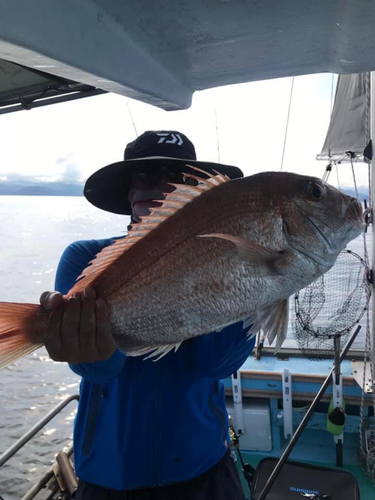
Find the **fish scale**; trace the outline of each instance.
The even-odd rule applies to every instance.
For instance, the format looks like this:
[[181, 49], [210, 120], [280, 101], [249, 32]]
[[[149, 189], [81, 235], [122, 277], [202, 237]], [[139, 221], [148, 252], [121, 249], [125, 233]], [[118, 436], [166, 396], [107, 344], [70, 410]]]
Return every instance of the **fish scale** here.
[[[98, 296], [106, 301], [109, 307], [112, 332], [119, 349], [132, 356], [149, 353], [153, 356], [162, 356], [188, 339], [215, 331], [235, 322], [249, 320], [253, 325], [252, 331], [264, 328], [271, 343], [277, 335], [276, 349], [280, 347], [287, 330], [289, 297], [312, 282], [331, 268], [340, 252], [348, 242], [358, 236], [365, 226], [360, 203], [316, 178], [283, 172], [268, 172], [241, 179], [230, 180], [221, 174], [211, 175], [205, 180], [188, 174], [199, 181], [198, 186], [174, 185], [175, 191], [167, 194], [162, 204], [131, 229], [128, 236], [105, 248], [83, 272], [82, 276], [67, 296], [82, 292], [88, 286], [94, 287]], [[17, 306], [0, 303], [0, 363], [14, 359], [32, 344], [37, 348], [41, 343], [42, 334], [48, 319], [47, 313], [36, 305], [30, 313], [30, 306], [22, 312], [22, 304], [18, 305], [17, 321], [10, 334], [8, 308]]]

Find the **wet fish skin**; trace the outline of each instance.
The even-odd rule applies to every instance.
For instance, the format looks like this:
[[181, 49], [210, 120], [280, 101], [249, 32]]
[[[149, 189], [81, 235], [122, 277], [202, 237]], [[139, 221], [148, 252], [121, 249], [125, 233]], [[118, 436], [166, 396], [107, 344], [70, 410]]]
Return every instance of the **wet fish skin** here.
[[[236, 180], [216, 187], [195, 199], [129, 249], [123, 261], [117, 264], [116, 277], [112, 272], [104, 273], [96, 290], [110, 305], [113, 331], [118, 346], [129, 354], [135, 354], [143, 348], [160, 347], [220, 329], [285, 299], [316, 279], [331, 268], [341, 250], [363, 230], [361, 211], [354, 221], [341, 212], [343, 205], [349, 206], [353, 199], [318, 180], [290, 174], [269, 173]], [[275, 252], [281, 252], [282, 258], [256, 262], [239, 256], [238, 247], [232, 243], [216, 237], [197, 238], [206, 234], [227, 234], [257, 243]], [[316, 201], [309, 191], [314, 184], [321, 186], [324, 196], [322, 201]]]
[[[84, 272], [86, 276], [73, 287], [68, 297], [90, 285], [109, 304], [112, 330], [118, 347], [129, 355], [140, 355], [153, 351], [158, 355], [168, 352], [185, 340], [214, 331], [250, 317], [256, 328], [266, 328], [270, 340], [277, 331], [279, 348], [287, 326], [287, 299], [329, 270], [346, 244], [360, 234], [364, 227], [362, 209], [360, 203], [316, 178], [283, 172], [269, 172], [227, 182], [221, 175], [197, 187], [184, 185], [167, 195], [162, 207], [152, 209], [152, 213], [131, 230], [128, 237], [103, 250]], [[7, 315], [7, 302], [0, 305], [0, 367], [5, 355], [7, 361], [20, 351], [40, 345], [47, 318], [44, 311], [36, 305], [33, 313], [21, 311], [21, 305], [12, 304], [12, 316]], [[9, 355], [9, 343], [1, 341], [8, 338], [10, 325], [16, 315], [18, 327], [12, 326], [13, 351]], [[19, 313], [15, 315], [15, 307], [19, 307]]]

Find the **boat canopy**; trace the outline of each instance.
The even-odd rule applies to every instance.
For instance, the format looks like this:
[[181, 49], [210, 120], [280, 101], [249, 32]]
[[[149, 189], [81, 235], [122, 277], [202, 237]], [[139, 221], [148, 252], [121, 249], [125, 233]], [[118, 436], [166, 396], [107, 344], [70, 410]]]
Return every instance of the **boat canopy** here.
[[[0, 58], [49, 75], [52, 81], [78, 82], [94, 89], [100, 89], [141, 100], [168, 110], [189, 108], [194, 91], [226, 85], [273, 78], [324, 72], [344, 74], [375, 70], [375, 2], [368, 0], [298, 0], [279, 1], [271, 0], [164, 0], [160, 2], [149, 0], [128, 1], [118, 0], [40, 0], [36, 2], [21, 0], [0, 0]], [[12, 89], [14, 96], [18, 87], [20, 101], [23, 94], [22, 78], [19, 87], [13, 78]], [[5, 98], [0, 93], [0, 103]]]
[[371, 151], [365, 149], [368, 147], [370, 139], [370, 73], [360, 73], [351, 75], [342, 75], [338, 77], [335, 98], [330, 123], [325, 141], [321, 153], [316, 156], [318, 160], [342, 162], [354, 160], [357, 161], [364, 161], [364, 157], [371, 158]]
[[51, 75], [7, 61], [0, 59], [0, 114], [44, 105], [94, 95], [105, 92], [87, 85], [69, 80], [53, 75]]

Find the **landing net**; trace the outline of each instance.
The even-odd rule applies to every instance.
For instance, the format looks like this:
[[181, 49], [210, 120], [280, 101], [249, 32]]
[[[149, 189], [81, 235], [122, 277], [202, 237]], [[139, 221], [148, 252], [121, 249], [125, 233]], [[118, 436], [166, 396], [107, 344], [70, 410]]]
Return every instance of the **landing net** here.
[[295, 339], [299, 348], [305, 356], [311, 359], [320, 359], [324, 357], [331, 356], [334, 348], [334, 336], [340, 336], [341, 349], [345, 345], [354, 326], [360, 322], [368, 307], [368, 298], [366, 294], [367, 279], [365, 262], [360, 256], [349, 250], [341, 252], [333, 268], [317, 280], [295, 295], [295, 314], [292, 321]]

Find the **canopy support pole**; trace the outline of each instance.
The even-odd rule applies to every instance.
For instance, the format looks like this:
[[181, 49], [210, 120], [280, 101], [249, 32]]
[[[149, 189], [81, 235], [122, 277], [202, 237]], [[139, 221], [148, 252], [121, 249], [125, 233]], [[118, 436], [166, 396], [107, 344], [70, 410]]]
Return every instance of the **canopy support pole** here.
[[[372, 287], [371, 306], [372, 314], [371, 323], [372, 341], [371, 352], [373, 371], [375, 371], [375, 303], [374, 284], [374, 280], [372, 280]], [[375, 73], [371, 71], [371, 81], [370, 85], [371, 101], [371, 106], [370, 110], [371, 116], [371, 139], [374, 135], [375, 127]], [[372, 238], [371, 261], [372, 276], [374, 275], [375, 265], [375, 242], [374, 217], [374, 213], [371, 214], [372, 224]], [[371, 204], [373, 205], [375, 197], [375, 161], [371, 158]], [[372, 373], [372, 390], [375, 391], [375, 386], [374, 373]], [[371, 206], [372, 213], [374, 209], [373, 206]]]

